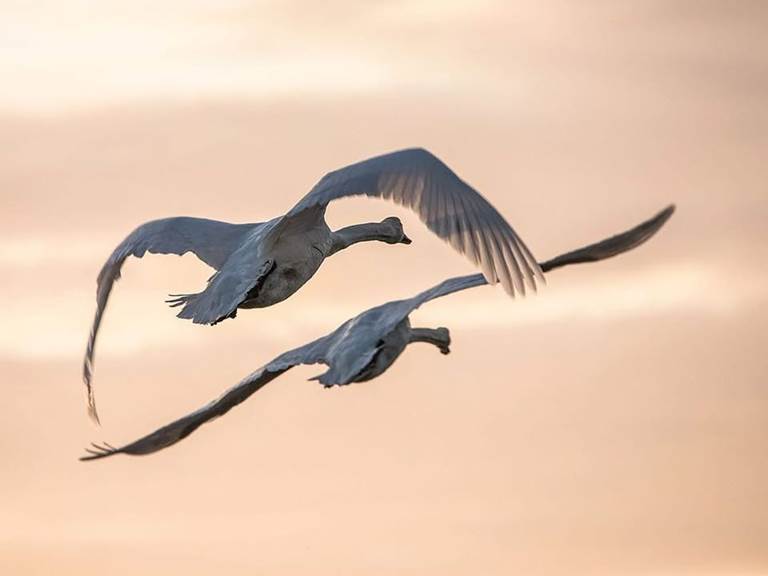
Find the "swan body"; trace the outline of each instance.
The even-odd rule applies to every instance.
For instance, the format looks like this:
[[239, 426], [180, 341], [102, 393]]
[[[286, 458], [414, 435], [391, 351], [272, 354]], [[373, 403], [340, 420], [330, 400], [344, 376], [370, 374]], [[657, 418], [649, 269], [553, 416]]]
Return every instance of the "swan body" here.
[[314, 275], [330, 252], [333, 242], [332, 233], [323, 219], [311, 227], [285, 236], [271, 250], [267, 258], [274, 263], [262, 282], [250, 290], [238, 307], [247, 309], [268, 307], [285, 300], [294, 293]]
[[[442, 354], [448, 354], [451, 340], [448, 328], [413, 328], [408, 317], [414, 310], [431, 300], [456, 292], [489, 283], [482, 273], [449, 279], [411, 298], [389, 302], [372, 308], [345, 322], [331, 333], [279, 356], [251, 374], [211, 403], [159, 429], [136, 441], [118, 448], [107, 445], [94, 444], [80, 460], [92, 460], [120, 453], [135, 455], [148, 454], [162, 449], [183, 439], [203, 424], [225, 413], [245, 400], [262, 387], [296, 365], [325, 364], [329, 369], [313, 378], [326, 387], [342, 386], [355, 382], [364, 382], [377, 377], [390, 368], [408, 345], [417, 342], [424, 342], [436, 346]], [[561, 255], [541, 264], [541, 269], [546, 272], [571, 264], [599, 261], [633, 249], [653, 236], [671, 216], [675, 207], [670, 206], [652, 218], [627, 231], [604, 240]]]

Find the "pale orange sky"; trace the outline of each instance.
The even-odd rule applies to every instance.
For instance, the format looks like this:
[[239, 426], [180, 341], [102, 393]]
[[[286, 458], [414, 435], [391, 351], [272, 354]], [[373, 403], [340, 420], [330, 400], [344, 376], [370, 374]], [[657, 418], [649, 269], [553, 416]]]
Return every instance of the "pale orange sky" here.
[[[0, 359], [7, 389], [0, 412], [0, 572], [4, 574], [271, 574], [282, 575], [649, 574], [768, 575], [768, 405], [765, 325], [768, 317], [766, 152], [768, 148], [768, 9], [762, 2], [506, 2], [430, 1], [308, 3], [299, 1], [23, 2], [0, 0], [0, 285], [3, 308]], [[258, 222], [288, 209], [324, 172], [364, 157], [405, 146], [425, 146], [440, 156], [498, 207], [541, 260], [624, 229], [675, 201], [679, 210], [657, 238], [621, 259], [555, 272], [540, 295], [516, 302], [488, 287], [433, 302], [413, 315], [415, 324], [452, 328], [452, 355], [414, 345], [387, 374], [372, 382], [328, 391], [306, 381], [317, 369], [294, 369], [231, 413], [156, 456], [83, 464], [76, 460], [89, 440], [128, 441], [204, 403], [276, 354], [324, 333], [367, 307], [417, 292], [450, 275], [470, 273], [473, 267], [426, 231], [413, 214], [381, 201], [351, 200], [334, 204], [327, 213], [332, 226], [401, 215], [413, 246], [360, 245], [329, 260], [301, 292], [273, 309], [242, 311], [235, 321], [204, 328], [178, 320], [162, 301], [167, 293], [199, 289], [209, 270], [192, 257], [151, 257], [128, 263], [110, 304], [100, 342], [95, 381], [105, 427], [94, 430], [85, 414], [79, 364], [93, 311], [96, 273], [111, 249], [137, 224], [156, 217], [181, 214]]]

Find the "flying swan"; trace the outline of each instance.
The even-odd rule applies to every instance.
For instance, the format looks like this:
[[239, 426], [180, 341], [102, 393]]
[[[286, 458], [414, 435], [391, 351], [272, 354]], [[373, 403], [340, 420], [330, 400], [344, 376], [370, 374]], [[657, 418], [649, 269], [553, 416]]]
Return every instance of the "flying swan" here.
[[[294, 366], [305, 364], [325, 364], [329, 369], [313, 379], [327, 387], [371, 380], [386, 371], [411, 342], [424, 342], [433, 344], [444, 354], [449, 354], [450, 336], [447, 328], [412, 328], [409, 321], [409, 314], [426, 302], [458, 291], [486, 284], [488, 280], [482, 273], [449, 279], [409, 299], [394, 301], [372, 308], [347, 321], [329, 334], [296, 349], [284, 353], [254, 372], [209, 404], [133, 442], [118, 448], [108, 445], [92, 444], [81, 460], [93, 460], [116, 454], [143, 455], [158, 451], [182, 440], [203, 424], [222, 415], [245, 400], [262, 387]], [[564, 254], [540, 264], [540, 268], [544, 273], [569, 264], [599, 261], [635, 248], [653, 236], [672, 215], [675, 206], [670, 206], [649, 220], [625, 232], [602, 241]]]

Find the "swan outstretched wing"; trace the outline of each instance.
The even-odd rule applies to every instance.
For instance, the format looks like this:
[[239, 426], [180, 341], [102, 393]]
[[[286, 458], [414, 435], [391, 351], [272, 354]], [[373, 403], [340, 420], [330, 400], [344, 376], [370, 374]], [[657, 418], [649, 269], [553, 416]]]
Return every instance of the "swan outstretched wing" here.
[[600, 261], [617, 255], [638, 247], [656, 234], [672, 215], [675, 210], [675, 205], [670, 205], [651, 218], [628, 230], [603, 240], [563, 254], [549, 260], [541, 264], [542, 271], [546, 272], [559, 267], [572, 264]]
[[259, 225], [255, 224], [233, 224], [207, 219], [187, 217], [176, 217], [147, 222], [136, 229], [118, 245], [100, 271], [97, 281], [97, 305], [83, 363], [83, 378], [87, 389], [89, 413], [94, 420], [98, 421], [92, 385], [93, 365], [96, 341], [100, 325], [114, 282], [120, 278], [122, 264], [130, 256], [141, 258], [147, 253], [183, 255], [188, 252], [192, 252], [205, 263], [217, 270], [221, 268], [247, 235]]
[[142, 455], [152, 453], [167, 447], [185, 438], [203, 424], [224, 414], [233, 407], [242, 402], [266, 384], [290, 368], [290, 366], [278, 369], [272, 368], [268, 365], [253, 373], [212, 402], [193, 412], [168, 424], [137, 440], [120, 447], [116, 448], [108, 444], [92, 444], [90, 448], [86, 448], [87, 455], [80, 458], [80, 460], [89, 460], [101, 458], [119, 453], [134, 455]]
[[425, 149], [414, 148], [402, 150], [379, 156], [328, 173], [314, 187], [287, 215], [289, 219], [314, 206], [324, 206], [333, 200], [347, 196], [364, 195], [389, 199], [416, 212], [429, 229], [479, 266], [489, 283], [501, 282], [506, 292], [513, 296], [517, 292], [524, 294], [526, 284], [535, 291], [537, 278], [543, 282], [543, 275], [534, 257], [510, 225], [488, 201], [453, 172], [446, 164]]
[[301, 364], [313, 364], [324, 362], [328, 349], [328, 337], [324, 337], [282, 355], [255, 371], [225, 392], [215, 400], [181, 418], [174, 421], [135, 441], [120, 447], [114, 447], [108, 444], [93, 444], [86, 450], [87, 454], [79, 460], [91, 460], [122, 453], [132, 455], [144, 455], [161, 450], [183, 439], [205, 423], [225, 414], [231, 409], [244, 401], [268, 383], [294, 366]]
[[[659, 231], [675, 211], [675, 205], [670, 205], [649, 219], [630, 229], [605, 239], [568, 252], [541, 263], [540, 268], [544, 273], [563, 266], [574, 264], [600, 261], [634, 249], [647, 241]], [[410, 306], [409, 312], [428, 301], [459, 291], [486, 284], [488, 284], [482, 273], [450, 278], [440, 283], [408, 300], [403, 301], [405, 307]]]

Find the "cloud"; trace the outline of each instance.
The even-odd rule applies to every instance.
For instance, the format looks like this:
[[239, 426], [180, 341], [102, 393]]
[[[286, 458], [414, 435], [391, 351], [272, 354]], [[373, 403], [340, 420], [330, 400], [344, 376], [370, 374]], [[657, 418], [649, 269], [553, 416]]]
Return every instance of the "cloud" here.
[[[147, 3], [112, 3], [102, 5], [85, 2], [66, 3], [44, 2], [31, 5], [11, 4], [0, 24], [0, 69], [11, 79], [0, 97], [0, 107], [21, 111], [59, 110], [156, 99], [194, 100], [232, 95], [255, 98], [300, 92], [344, 94], [393, 88], [406, 79], [394, 74], [392, 63], [375, 56], [362, 45], [352, 48], [341, 39], [319, 43], [312, 20], [295, 18], [304, 12], [262, 2], [246, 10], [239, 2], [166, 2], [159, 10]], [[415, 83], [429, 79], [411, 77]]]
[[[740, 316], [749, 310], [766, 306], [765, 288], [768, 278], [760, 277], [734, 282], [735, 273], [704, 263], [682, 262], [621, 272], [600, 272], [593, 269], [583, 277], [561, 282], [559, 274], [553, 275], [549, 285], [538, 294], [511, 301], [498, 289], [484, 287], [435, 301], [414, 313], [415, 324], [446, 325], [455, 330], [491, 330], [561, 323], [590, 323], [640, 317], [707, 316]], [[285, 348], [321, 335], [370, 306], [378, 303], [351, 297], [344, 302], [328, 301], [321, 307], [315, 306], [316, 299], [287, 308], [283, 307], [243, 312], [237, 323], [228, 323], [225, 329], [217, 328], [212, 340], [210, 331], [203, 332], [173, 318], [161, 302], [162, 289], [148, 290], [132, 285], [128, 291], [116, 291], [100, 343], [99, 357], [135, 355], [151, 349], [188, 349], [198, 346], [228, 346], [234, 342], [264, 338], [270, 341], [282, 341]], [[15, 306], [4, 314], [4, 331], [0, 335], [0, 359], [61, 359], [77, 357], [81, 353], [93, 307], [89, 292], [70, 289], [48, 293], [44, 290], [28, 294], [3, 294], [3, 300], [13, 299]], [[254, 331], [246, 322], [258, 315], [258, 330]], [[399, 290], [380, 301], [409, 295]], [[299, 314], [302, 322], [285, 321]]]
[[685, 3], [592, 2], [587, 9], [560, 1], [520, 3], [418, 0], [390, 2], [286, 2], [196, 1], [92, 3], [84, 1], [48, 2], [6, 2], [0, 29], [0, 69], [7, 80], [0, 96], [0, 108], [25, 112], [60, 111], [160, 99], [189, 101], [226, 97], [257, 99], [300, 93], [323, 95], [375, 94], [383, 91], [484, 94], [484, 100], [538, 99], [565, 83], [574, 94], [600, 83], [612, 99], [632, 97], [639, 81], [651, 92], [677, 91], [689, 81], [700, 83], [693, 95], [700, 99], [711, 92], [768, 92], [761, 55], [765, 40], [757, 23], [766, 10], [758, 3], [746, 3], [738, 9], [721, 9], [710, 3], [692, 12]]

